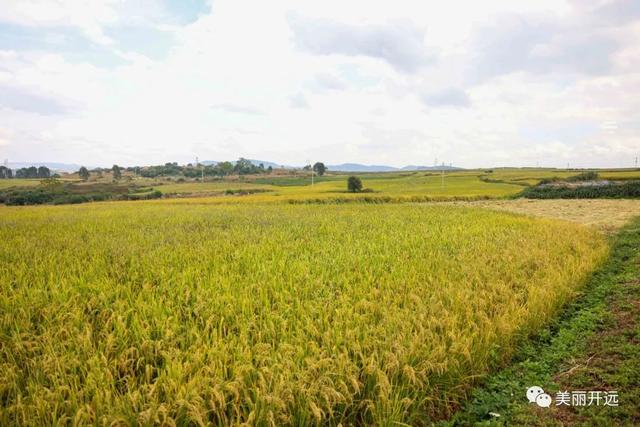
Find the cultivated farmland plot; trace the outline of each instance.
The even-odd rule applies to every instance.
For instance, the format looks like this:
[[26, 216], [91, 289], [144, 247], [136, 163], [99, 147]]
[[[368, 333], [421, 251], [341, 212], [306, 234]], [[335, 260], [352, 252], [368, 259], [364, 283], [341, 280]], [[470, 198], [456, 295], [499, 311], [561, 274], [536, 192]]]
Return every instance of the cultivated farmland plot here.
[[640, 426], [640, 0], [492, 1], [435, 1], [41, 0], [0, 0], [0, 427], [297, 427]]
[[455, 206], [399, 205], [310, 205], [264, 204], [232, 205], [111, 202], [62, 207], [0, 208], [0, 372], [1, 424], [224, 424], [295, 425], [332, 424], [424, 424], [449, 416], [481, 376], [508, 359], [518, 342], [543, 324], [578, 291], [592, 270], [604, 259], [609, 249], [601, 233], [565, 222]]

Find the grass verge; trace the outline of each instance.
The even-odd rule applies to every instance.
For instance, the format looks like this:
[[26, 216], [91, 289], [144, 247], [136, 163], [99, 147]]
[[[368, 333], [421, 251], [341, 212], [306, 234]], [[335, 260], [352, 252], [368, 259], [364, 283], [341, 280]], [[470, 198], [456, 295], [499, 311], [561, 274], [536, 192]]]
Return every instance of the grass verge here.
[[[444, 426], [475, 425], [540, 425], [544, 426], [567, 425], [640, 425], [640, 217], [636, 219], [612, 238], [613, 247], [610, 259], [593, 276], [580, 297], [565, 310], [564, 314], [544, 329], [521, 349], [512, 365], [488, 378], [483, 386], [474, 392], [468, 404], [450, 420], [440, 424]], [[534, 385], [540, 386], [554, 398], [557, 391], [588, 391], [592, 390], [619, 391], [619, 407], [589, 406], [555, 406], [556, 402], [549, 408], [541, 408], [527, 402], [524, 395], [527, 388]]]

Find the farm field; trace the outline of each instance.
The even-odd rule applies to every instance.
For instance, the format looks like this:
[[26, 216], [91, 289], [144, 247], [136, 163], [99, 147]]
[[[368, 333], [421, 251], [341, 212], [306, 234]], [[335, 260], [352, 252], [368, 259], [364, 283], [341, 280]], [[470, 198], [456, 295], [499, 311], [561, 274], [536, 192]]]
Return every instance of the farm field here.
[[273, 191], [279, 188], [271, 185], [260, 184], [252, 182], [222, 180], [217, 181], [205, 182], [194, 182], [172, 183], [157, 185], [149, 184], [160, 190], [165, 194], [192, 194], [216, 192], [223, 193], [228, 190], [248, 190], [259, 189], [265, 191]]
[[241, 2], [229, 0], [151, 1], [3, 1], [0, 17], [0, 427], [232, 427], [463, 427], [640, 426], [640, 136], [640, 0], [509, 2]]
[[519, 342], [550, 319], [574, 295], [609, 252], [605, 238], [595, 230], [565, 222], [452, 205], [276, 204], [215, 205], [184, 199], [188, 206], [165, 201], [95, 203], [77, 206], [0, 207], [0, 362], [1, 424], [202, 424], [248, 423], [265, 425], [362, 424], [423, 424], [450, 416], [480, 377], [507, 360]]
[[490, 183], [481, 181], [477, 175], [465, 173], [453, 173], [445, 176], [443, 185], [442, 175], [420, 172], [400, 175], [380, 174], [362, 177], [364, 188], [370, 191], [361, 193], [348, 193], [346, 187], [346, 175], [336, 179], [327, 180], [311, 185], [308, 177], [306, 185], [289, 185], [288, 180], [280, 179], [286, 185], [261, 184], [257, 182], [220, 181], [197, 183], [183, 183], [167, 184], [154, 187], [165, 193], [184, 193], [196, 195], [200, 193], [218, 192], [222, 193], [226, 190], [260, 190], [260, 193], [243, 196], [241, 201], [236, 197], [222, 195], [208, 201], [212, 203], [220, 203], [284, 201], [289, 202], [340, 201], [361, 200], [402, 201], [456, 198], [465, 199], [492, 198], [513, 195], [522, 190], [522, 186], [503, 183]]
[[[346, 175], [327, 175], [311, 186], [309, 176], [249, 177], [201, 182], [158, 182], [144, 178], [123, 182], [76, 183], [77, 191], [112, 189], [160, 190], [169, 198], [134, 202], [96, 202], [79, 206], [0, 207], [0, 280], [8, 285], [0, 289], [0, 394], [4, 400], [0, 424], [108, 423], [319, 424], [423, 424], [451, 417], [483, 377], [505, 363], [527, 337], [556, 316], [609, 253], [607, 238], [640, 212], [639, 200], [540, 200], [512, 199], [524, 188], [546, 178], [574, 176], [576, 171], [513, 169], [452, 171], [444, 175], [427, 171], [359, 174], [368, 193], [346, 193]], [[640, 171], [600, 171], [601, 178], [636, 179]], [[39, 186], [40, 180], [0, 180], [20, 186]], [[340, 203], [348, 201], [393, 202], [388, 204]]]
[[[576, 175], [580, 171], [536, 168], [506, 168], [486, 170], [465, 170], [447, 171], [443, 177], [439, 172], [425, 171], [394, 173], [370, 173], [358, 174], [368, 192], [353, 194], [346, 191], [346, 179], [348, 175], [330, 175], [323, 177], [312, 186], [310, 176], [265, 178], [228, 179], [210, 182], [197, 182], [169, 183], [153, 187], [167, 194], [174, 194], [215, 196], [214, 199], [201, 200], [200, 203], [235, 203], [239, 201], [235, 194], [223, 194], [228, 190], [234, 193], [244, 191], [256, 193], [242, 196], [242, 202], [267, 202], [271, 201], [304, 202], [355, 201], [361, 200], [401, 202], [455, 199], [464, 200], [507, 198], [517, 195], [527, 186], [535, 185], [544, 179], [557, 178], [566, 178]], [[617, 179], [621, 180], [640, 179], [640, 170], [600, 170], [599, 175], [605, 179]]]
[[[464, 201], [513, 198], [528, 187], [538, 184], [541, 180], [555, 178], [564, 179], [577, 175], [581, 171], [537, 168], [500, 168], [496, 169], [457, 170], [447, 171], [444, 175], [436, 171], [415, 171], [353, 174], [361, 178], [364, 188], [362, 193], [351, 193], [347, 191], [346, 182], [350, 174], [333, 172], [315, 179], [315, 185], [311, 185], [311, 175], [303, 171], [290, 171], [288, 175], [234, 175], [216, 179], [209, 177], [202, 182], [182, 177], [146, 178], [130, 176], [114, 182], [110, 175], [84, 182], [64, 178], [61, 182], [69, 184], [66, 188], [70, 194], [85, 194], [92, 191], [104, 194], [120, 194], [128, 188], [134, 193], [160, 191], [164, 198], [200, 198], [199, 203], [226, 204], [256, 202], [320, 203], [361, 201], [378, 203], [395, 202], [420, 202], [454, 200]], [[600, 178], [618, 180], [640, 180], [640, 169], [598, 170]], [[46, 188], [50, 183], [41, 184], [39, 180], [0, 179], [0, 190], [12, 187]], [[193, 203], [176, 200], [178, 204]]]

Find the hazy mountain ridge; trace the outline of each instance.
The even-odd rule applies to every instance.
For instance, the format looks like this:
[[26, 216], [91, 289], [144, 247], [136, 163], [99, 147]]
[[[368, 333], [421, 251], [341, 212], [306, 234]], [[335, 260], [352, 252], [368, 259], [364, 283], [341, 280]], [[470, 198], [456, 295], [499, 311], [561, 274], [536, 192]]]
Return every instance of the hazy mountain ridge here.
[[[83, 165], [76, 164], [72, 164], [53, 162], [8, 162], [8, 168], [16, 170], [14, 169], [28, 168], [32, 166], [38, 167], [43, 166], [48, 168], [53, 171], [70, 172], [77, 172]], [[89, 169], [93, 169], [93, 166], [85, 166]]]
[[355, 172], [381, 172], [404, 171], [429, 170], [439, 171], [444, 170], [458, 170], [463, 168], [445, 165], [427, 166], [408, 165], [400, 168], [386, 165], [366, 165], [354, 163], [343, 163], [345, 164], [331, 165], [327, 166], [330, 171]]

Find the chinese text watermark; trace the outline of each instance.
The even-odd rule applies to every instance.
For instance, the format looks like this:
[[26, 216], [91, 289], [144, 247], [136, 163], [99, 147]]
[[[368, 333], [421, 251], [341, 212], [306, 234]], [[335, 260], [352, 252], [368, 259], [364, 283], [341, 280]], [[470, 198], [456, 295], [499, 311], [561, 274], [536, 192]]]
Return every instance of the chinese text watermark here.
[[526, 396], [529, 402], [534, 403], [541, 407], [547, 408], [555, 404], [555, 406], [602, 406], [615, 407], [619, 406], [619, 396], [617, 391], [610, 391], [596, 390], [584, 391], [580, 390], [576, 391], [570, 391], [566, 390], [557, 392], [554, 396], [547, 394], [540, 386], [532, 386], [527, 389]]

